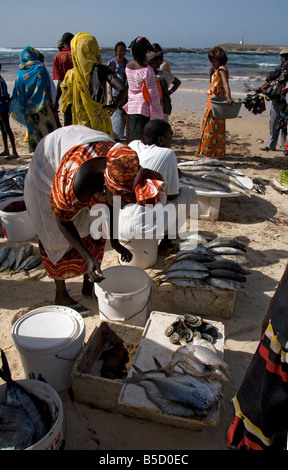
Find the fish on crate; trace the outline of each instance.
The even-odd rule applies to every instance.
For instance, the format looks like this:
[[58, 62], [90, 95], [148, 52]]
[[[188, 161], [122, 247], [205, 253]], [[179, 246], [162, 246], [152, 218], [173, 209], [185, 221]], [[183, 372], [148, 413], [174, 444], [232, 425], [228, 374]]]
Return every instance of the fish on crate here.
[[27, 391], [24, 387], [12, 379], [8, 362], [4, 352], [1, 348], [2, 367], [0, 370], [0, 376], [6, 383], [6, 391], [5, 402], [0, 404], [0, 450], [24, 450], [40, 440], [48, 433], [52, 426], [54, 419], [48, 404], [32, 393]]
[[132, 376], [126, 379], [125, 383], [137, 385], [144, 388], [146, 397], [151, 401], [164, 413], [186, 418], [194, 417], [201, 418], [206, 417], [211, 409], [218, 405], [219, 401], [223, 395], [211, 384], [188, 375], [179, 374], [175, 373], [171, 374], [164, 370], [164, 375], [161, 376], [160, 369], [149, 371], [142, 371], [133, 364], [133, 368], [137, 371]]
[[164, 370], [170, 372], [176, 372], [180, 374], [187, 374], [196, 377], [202, 377], [227, 381], [230, 377], [230, 367], [224, 360], [220, 358], [218, 354], [210, 348], [199, 344], [190, 344], [192, 345], [179, 346], [173, 354], [171, 361], [167, 365], [163, 367]]

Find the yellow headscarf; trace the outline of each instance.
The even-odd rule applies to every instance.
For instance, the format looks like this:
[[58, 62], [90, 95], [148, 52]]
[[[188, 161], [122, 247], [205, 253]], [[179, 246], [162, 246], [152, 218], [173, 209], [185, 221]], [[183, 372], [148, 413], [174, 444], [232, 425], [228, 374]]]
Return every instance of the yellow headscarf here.
[[74, 73], [67, 77], [72, 81], [73, 95], [72, 115], [73, 123], [83, 125], [106, 133], [113, 137], [113, 131], [110, 116], [107, 109], [103, 108], [103, 105], [94, 101], [91, 97], [89, 89], [90, 78], [91, 72], [95, 63], [101, 64], [102, 60], [100, 50], [96, 38], [90, 34], [81, 32], [74, 36], [70, 44], [73, 63], [73, 67]]

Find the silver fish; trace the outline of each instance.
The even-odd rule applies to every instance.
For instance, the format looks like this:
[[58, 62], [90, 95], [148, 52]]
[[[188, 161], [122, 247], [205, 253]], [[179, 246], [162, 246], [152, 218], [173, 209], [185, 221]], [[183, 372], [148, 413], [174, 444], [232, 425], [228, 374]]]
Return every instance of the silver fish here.
[[244, 254], [244, 252], [243, 250], [238, 248], [234, 248], [233, 246], [216, 246], [210, 249], [215, 254], [235, 254], [239, 255]]
[[4, 272], [2, 271], [8, 270], [9, 264], [8, 256], [2, 263], [0, 267], [0, 272]]
[[173, 282], [173, 280], [178, 279], [186, 280], [187, 279], [203, 279], [209, 276], [209, 272], [203, 271], [197, 271], [183, 270], [180, 270], [176, 271], [172, 271], [164, 274], [162, 278], [157, 282], [161, 283], [169, 281], [167, 282]]
[[244, 288], [243, 284], [237, 281], [231, 280], [232, 279], [222, 278], [208, 277], [205, 279], [205, 283], [217, 288], [232, 290], [239, 290]]
[[180, 278], [173, 278], [169, 279], [169, 282], [176, 286], [185, 288], [187, 287], [191, 288], [192, 287], [201, 288], [206, 287], [206, 286], [205, 282], [201, 279], [192, 278], [188, 279]]
[[11, 249], [10, 247], [2, 247], [0, 250], [0, 264], [2, 264], [2, 263], [7, 257]]
[[33, 442], [36, 442], [43, 438], [51, 428], [52, 422], [51, 415], [45, 403], [33, 394], [27, 391], [19, 384], [12, 379], [10, 370], [7, 359], [3, 350], [1, 348], [2, 368], [0, 371], [0, 376], [7, 384], [5, 404], [13, 408], [21, 408], [33, 426]]
[[212, 191], [229, 192], [231, 192], [222, 184], [199, 177], [191, 176], [187, 174], [183, 174], [180, 178], [180, 182], [186, 185], [187, 185], [200, 189], [204, 189]]
[[34, 426], [21, 407], [13, 407], [0, 403], [0, 450], [23, 450], [33, 445]]
[[165, 376], [161, 377], [148, 374], [144, 372], [137, 375], [133, 375], [127, 382], [137, 384], [144, 388], [147, 397], [157, 405], [162, 411], [166, 413], [184, 417], [197, 416], [207, 416], [207, 412], [212, 406], [217, 404], [219, 400], [217, 394], [213, 395], [210, 388], [195, 379], [182, 376]]
[[35, 255], [26, 263], [23, 269], [26, 271], [33, 269], [38, 266], [42, 263], [42, 259], [40, 255]]
[[239, 273], [232, 270], [226, 269], [213, 269], [211, 270], [210, 270], [209, 274], [211, 277], [220, 278], [224, 278], [234, 280], [240, 282], [246, 282], [246, 277]]
[[225, 247], [229, 246], [240, 249], [241, 250], [246, 252], [246, 248], [245, 244], [238, 240], [234, 238], [226, 237], [218, 237], [205, 244], [205, 247], [209, 249], [216, 247], [225, 246]]
[[181, 346], [174, 352], [171, 361], [163, 369], [170, 372], [172, 372], [183, 368], [183, 372], [193, 376], [208, 377], [208, 376], [221, 378], [225, 381], [230, 375], [230, 368], [228, 364], [217, 355], [211, 348], [207, 348], [193, 343], [191, 346]]
[[22, 246], [17, 254], [16, 259], [14, 270], [18, 270], [17, 269], [24, 260], [30, 256], [31, 256], [33, 249], [32, 245], [28, 245], [26, 246]]
[[248, 269], [244, 268], [241, 264], [235, 261], [227, 259], [219, 259], [221, 260], [217, 260], [206, 263], [202, 263], [211, 270], [214, 269], [229, 269], [244, 275], [247, 275], [251, 273]]
[[22, 261], [22, 263], [18, 266], [17, 271], [25, 270], [29, 270], [33, 268], [31, 267], [35, 267], [39, 265], [42, 261], [42, 260], [41, 256], [37, 255], [31, 255]]
[[202, 263], [192, 260], [186, 260], [180, 259], [180, 260], [173, 263], [167, 268], [163, 270], [163, 273], [169, 272], [177, 270], [192, 270], [203, 271], [207, 271], [210, 269]]
[[13, 267], [15, 263], [16, 259], [16, 251], [12, 248], [9, 253], [7, 258], [8, 260], [8, 268], [10, 271]]

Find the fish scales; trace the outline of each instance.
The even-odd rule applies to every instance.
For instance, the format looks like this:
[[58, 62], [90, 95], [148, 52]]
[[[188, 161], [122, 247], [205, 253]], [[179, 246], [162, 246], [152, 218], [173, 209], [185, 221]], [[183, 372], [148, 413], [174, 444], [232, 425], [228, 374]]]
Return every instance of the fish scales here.
[[225, 246], [230, 246], [236, 248], [238, 248], [246, 252], [246, 248], [245, 244], [238, 240], [234, 238], [228, 237], [219, 237], [206, 243], [204, 246], [209, 249], [216, 247]]
[[209, 273], [210, 276], [217, 278], [217, 277], [222, 278], [224, 278], [234, 280], [240, 282], [246, 282], [246, 277], [239, 273], [232, 270], [226, 269], [211, 269]]

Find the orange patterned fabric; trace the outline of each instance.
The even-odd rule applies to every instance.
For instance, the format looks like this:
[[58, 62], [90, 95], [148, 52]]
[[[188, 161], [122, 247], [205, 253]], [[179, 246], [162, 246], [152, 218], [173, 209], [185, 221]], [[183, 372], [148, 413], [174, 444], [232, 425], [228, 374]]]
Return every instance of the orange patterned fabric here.
[[222, 66], [215, 70], [211, 78], [211, 82], [207, 92], [208, 97], [203, 118], [201, 132], [201, 140], [199, 148], [199, 155], [202, 156], [214, 158], [219, 158], [225, 155], [226, 147], [225, 124], [225, 120], [214, 117], [212, 112], [210, 99], [215, 96], [222, 97], [225, 95], [222, 79], [220, 74], [220, 70], [223, 70], [228, 73], [226, 66]]
[[82, 146], [77, 146], [70, 149], [61, 160], [59, 167], [55, 175], [50, 198], [51, 207], [56, 216], [65, 222], [72, 220], [75, 215], [84, 207], [90, 209], [94, 204], [101, 203], [107, 203], [107, 197], [102, 193], [95, 195], [88, 201], [84, 203], [77, 200], [74, 194], [73, 187], [74, 178], [80, 166], [86, 161], [96, 157], [105, 157], [109, 149], [110, 149], [116, 144], [111, 141], [104, 141], [91, 144], [87, 144]]
[[121, 196], [125, 202], [136, 203], [143, 205], [148, 203], [153, 205], [161, 200], [163, 189], [165, 184], [162, 177], [159, 173], [152, 170], [142, 168], [139, 163], [137, 153], [128, 146], [123, 145], [110, 150], [107, 155], [107, 166], [104, 175], [107, 188], [114, 195]]
[[[92, 158], [101, 157], [106, 157], [108, 150], [116, 144], [111, 141], [104, 141], [71, 148], [64, 156], [55, 175], [50, 198], [51, 207], [56, 216], [60, 218], [64, 222], [72, 220], [75, 215], [84, 207], [90, 209], [95, 203], [103, 203], [107, 204], [107, 199], [103, 192], [92, 197], [88, 202], [84, 203], [77, 200], [74, 194], [73, 187], [73, 182], [78, 169], [86, 161]], [[49, 258], [40, 240], [39, 242], [40, 252], [45, 269], [48, 275], [55, 279], [67, 279], [79, 276], [87, 272], [88, 267], [86, 262], [75, 248], [72, 248], [54, 265]], [[95, 241], [90, 235], [82, 239], [82, 240], [90, 254], [101, 264], [104, 252], [106, 239], [101, 238]]]
[[[40, 240], [39, 241], [39, 247], [40, 253], [44, 267], [49, 277], [60, 280], [63, 279], [67, 279], [76, 277], [86, 273], [88, 268], [87, 263], [79, 254], [75, 248], [71, 248], [55, 265], [49, 258]], [[82, 239], [82, 241], [91, 255], [101, 264], [103, 258], [106, 240], [102, 238], [94, 240], [90, 235]]]

